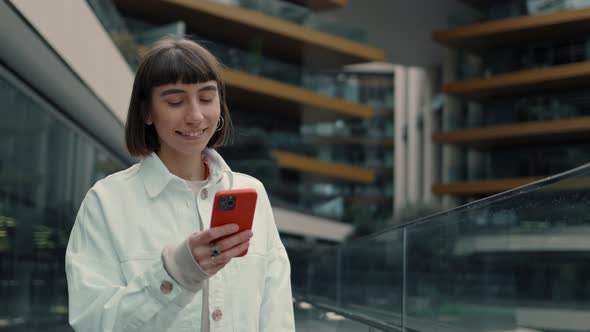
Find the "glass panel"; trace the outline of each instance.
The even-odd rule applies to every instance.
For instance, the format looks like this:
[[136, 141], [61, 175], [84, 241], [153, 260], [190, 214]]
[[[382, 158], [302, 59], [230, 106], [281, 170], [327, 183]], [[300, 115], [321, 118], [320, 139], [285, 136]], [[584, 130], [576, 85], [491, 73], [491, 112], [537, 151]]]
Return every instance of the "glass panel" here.
[[457, 67], [457, 75], [458, 79], [473, 79], [481, 77], [486, 77], [518, 71], [555, 66], [586, 61], [590, 59], [590, 40], [586, 38], [578, 38], [574, 39], [563, 40], [552, 42], [529, 42], [519, 45], [512, 46], [508, 48], [501, 47], [486, 51], [482, 56], [480, 61], [475, 60], [472, 56], [467, 53], [460, 53], [458, 61], [462, 64]]
[[367, 43], [367, 33], [360, 28], [347, 26], [335, 21], [317, 14], [305, 7], [279, 0], [214, 0], [217, 2], [229, 5], [239, 6], [257, 11], [261, 13], [283, 19], [296, 24], [305, 26], [309, 28], [335, 35], [362, 43]]
[[402, 317], [403, 289], [403, 228], [349, 243], [341, 248], [340, 266], [341, 270], [340, 277], [340, 293], [338, 297], [338, 304], [346, 310], [363, 314], [397, 326], [401, 326]]
[[[484, 7], [482, 14], [476, 21], [490, 21], [520, 16], [526, 16], [550, 14], [559, 12], [564, 10], [579, 9], [590, 7], [590, 1], [586, 0], [500, 0], [498, 1], [473, 1]], [[458, 26], [476, 23], [472, 20], [469, 20], [465, 17], [454, 15], [449, 18], [449, 24], [452, 26]]]
[[7, 328], [11, 331], [61, 331], [70, 330], [67, 323], [67, 289], [64, 262], [65, 248], [76, 213], [86, 192], [95, 181], [122, 168], [121, 164], [110, 157], [105, 151], [75, 130], [61, 122], [43, 105], [0, 76], [0, 98], [3, 102], [0, 108], [1, 125], [0, 156], [0, 295], [0, 328]]
[[453, 130], [457, 130], [467, 128], [477, 128], [498, 126], [539, 121], [549, 121], [590, 116], [590, 99], [587, 95], [586, 91], [577, 89], [572, 91], [554, 93], [536, 94], [526, 95], [516, 98], [512, 97], [504, 98], [495, 98], [481, 105], [484, 109], [480, 112], [469, 110], [453, 122]]
[[502, 147], [490, 150], [482, 151], [473, 151], [470, 162], [466, 166], [465, 171], [466, 177], [459, 177], [463, 173], [450, 170], [455, 173], [454, 181], [468, 181], [491, 180], [513, 178], [539, 177], [548, 176], [560, 173], [584, 163], [590, 162], [590, 146], [586, 144], [547, 144], [542, 146], [526, 146]]
[[587, 331], [590, 324], [590, 290], [588, 257], [590, 257], [590, 221], [588, 216], [590, 165], [573, 172], [562, 179], [541, 187], [535, 186], [473, 204], [410, 226], [407, 230], [406, 310], [408, 327], [421, 326], [420, 331], [561, 331]]
[[321, 247], [315, 249], [310, 257], [308, 274], [309, 279], [308, 283], [307, 296], [317, 301], [329, 303], [337, 303], [341, 286], [340, 279], [340, 259], [339, 261], [340, 249], [337, 247]]
[[332, 312], [326, 310], [322, 310], [303, 300], [294, 301], [295, 324], [298, 332], [377, 332], [381, 330], [372, 329], [368, 326], [360, 322], [352, 320]]

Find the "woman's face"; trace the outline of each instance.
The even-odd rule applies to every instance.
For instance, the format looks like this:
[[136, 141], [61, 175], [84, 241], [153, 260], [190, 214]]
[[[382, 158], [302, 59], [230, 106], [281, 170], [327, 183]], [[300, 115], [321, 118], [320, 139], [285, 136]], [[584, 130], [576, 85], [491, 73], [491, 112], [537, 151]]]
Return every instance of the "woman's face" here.
[[181, 83], [162, 85], [152, 89], [150, 111], [146, 120], [147, 124], [154, 124], [159, 137], [160, 147], [160, 153], [171, 154], [179, 154], [189, 156], [200, 155], [215, 132], [220, 116], [220, 102], [216, 81], [209, 81], [204, 83], [186, 84]]

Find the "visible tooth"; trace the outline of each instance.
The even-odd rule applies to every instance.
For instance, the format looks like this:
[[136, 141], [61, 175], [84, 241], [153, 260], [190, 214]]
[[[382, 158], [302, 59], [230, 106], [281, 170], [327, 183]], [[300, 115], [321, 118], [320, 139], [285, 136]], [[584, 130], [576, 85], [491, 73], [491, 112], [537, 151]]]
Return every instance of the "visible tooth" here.
[[205, 131], [206, 130], [202, 130], [198, 132], [190, 132], [182, 133], [183, 135], [188, 136], [198, 136], [204, 133]]

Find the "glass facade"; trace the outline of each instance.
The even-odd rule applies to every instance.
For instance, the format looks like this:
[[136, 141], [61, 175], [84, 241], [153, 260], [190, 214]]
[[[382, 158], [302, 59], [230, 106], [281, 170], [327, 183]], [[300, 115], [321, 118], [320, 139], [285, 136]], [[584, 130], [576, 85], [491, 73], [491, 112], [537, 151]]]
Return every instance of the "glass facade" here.
[[68, 311], [67, 288], [64, 263], [65, 249], [77, 211], [86, 192], [99, 179], [123, 168], [123, 164], [114, 158], [102, 147], [66, 121], [47, 102], [0, 68], [0, 98], [3, 102], [0, 109], [2, 136], [0, 146], [0, 331], [68, 331], [67, 316]]

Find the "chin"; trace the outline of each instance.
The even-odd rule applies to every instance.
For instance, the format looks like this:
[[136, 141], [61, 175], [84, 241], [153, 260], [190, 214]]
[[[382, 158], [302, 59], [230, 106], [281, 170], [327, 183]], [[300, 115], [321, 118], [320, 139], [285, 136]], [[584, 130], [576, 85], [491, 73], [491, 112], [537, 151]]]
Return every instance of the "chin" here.
[[200, 155], [207, 147], [206, 145], [202, 146], [196, 146], [192, 148], [188, 149], [184, 149], [181, 151], [180, 152], [188, 156]]

